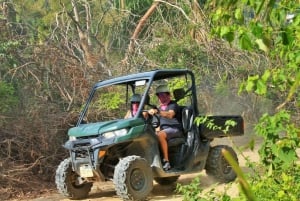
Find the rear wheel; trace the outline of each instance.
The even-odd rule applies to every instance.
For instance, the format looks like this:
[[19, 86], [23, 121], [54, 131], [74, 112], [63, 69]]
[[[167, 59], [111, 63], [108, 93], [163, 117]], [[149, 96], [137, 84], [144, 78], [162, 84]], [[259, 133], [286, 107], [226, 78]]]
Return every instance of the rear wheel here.
[[56, 171], [55, 180], [56, 185], [59, 192], [65, 196], [71, 199], [77, 200], [78, 199], [83, 199], [87, 197], [90, 191], [93, 184], [89, 183], [83, 182], [82, 178], [75, 172], [72, 169], [71, 161], [70, 158], [68, 158], [61, 162]]
[[120, 160], [115, 169], [114, 174], [114, 178], [113, 180], [118, 197], [119, 196], [124, 200], [144, 200], [152, 190], [153, 186], [153, 181], [152, 170], [147, 161], [139, 156], [129, 156]]
[[231, 166], [227, 161], [222, 154], [222, 149], [226, 149], [232, 156], [238, 164], [238, 160], [237, 155], [234, 150], [230, 147], [225, 145], [220, 145], [218, 146], [212, 147], [209, 152], [205, 168], [207, 174], [213, 177], [217, 180], [222, 183], [227, 183], [232, 181], [236, 179], [236, 174]]
[[179, 176], [174, 176], [170, 177], [158, 177], [153, 179], [159, 184], [162, 185], [169, 185], [174, 183], [178, 180]]

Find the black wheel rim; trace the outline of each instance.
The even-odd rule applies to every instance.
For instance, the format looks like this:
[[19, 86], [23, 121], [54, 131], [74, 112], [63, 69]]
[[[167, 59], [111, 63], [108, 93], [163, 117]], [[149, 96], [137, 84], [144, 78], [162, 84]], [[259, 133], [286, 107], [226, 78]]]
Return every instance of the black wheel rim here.
[[142, 189], [144, 187], [145, 183], [145, 176], [142, 170], [141, 172], [141, 169], [134, 169], [131, 174], [130, 181], [130, 183], [133, 189], [137, 191]]

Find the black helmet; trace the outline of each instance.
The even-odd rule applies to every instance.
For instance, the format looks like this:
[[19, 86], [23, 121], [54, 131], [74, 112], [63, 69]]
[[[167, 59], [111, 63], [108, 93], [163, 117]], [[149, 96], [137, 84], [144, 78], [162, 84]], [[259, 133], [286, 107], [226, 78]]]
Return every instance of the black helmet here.
[[141, 102], [141, 95], [139, 94], [133, 94], [130, 100], [130, 102]]

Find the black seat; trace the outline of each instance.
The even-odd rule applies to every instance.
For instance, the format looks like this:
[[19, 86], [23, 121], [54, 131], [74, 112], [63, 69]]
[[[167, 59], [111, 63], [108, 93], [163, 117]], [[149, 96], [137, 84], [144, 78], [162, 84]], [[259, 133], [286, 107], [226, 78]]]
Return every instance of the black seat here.
[[183, 98], [185, 97], [186, 93], [184, 89], [185, 88], [177, 88], [179, 89], [174, 89], [173, 94], [175, 101], [176, 102], [177, 102]]
[[[192, 128], [193, 120], [194, 120], [192, 108], [188, 106], [179, 106], [180, 110], [181, 117], [180, 117], [183, 129], [184, 136], [185, 135], [186, 135], [188, 131]], [[185, 91], [184, 88], [178, 88], [173, 91], [173, 95], [175, 99], [176, 103], [177, 102], [185, 97], [186, 97], [187, 93], [189, 93], [189, 90]]]
[[[184, 126], [187, 123], [184, 123], [183, 128], [183, 132], [182, 136], [169, 139], [168, 142], [168, 147], [172, 147], [180, 145], [185, 143], [186, 141], [184, 133], [186, 129]], [[173, 95], [175, 100], [173, 101], [177, 102], [183, 98], [185, 97], [185, 90], [182, 88], [178, 88], [173, 91]], [[179, 111], [180, 117], [179, 121], [181, 121], [183, 125], [182, 119], [183, 121], [182, 117], [183, 111], [185, 111], [184, 107], [185, 109], [186, 107], [184, 106], [179, 106]], [[186, 116], [185, 119], [187, 118]]]
[[184, 107], [182, 110], [182, 118], [181, 116], [182, 120], [182, 122], [183, 132], [185, 136], [192, 128], [194, 117], [193, 112], [191, 107]]

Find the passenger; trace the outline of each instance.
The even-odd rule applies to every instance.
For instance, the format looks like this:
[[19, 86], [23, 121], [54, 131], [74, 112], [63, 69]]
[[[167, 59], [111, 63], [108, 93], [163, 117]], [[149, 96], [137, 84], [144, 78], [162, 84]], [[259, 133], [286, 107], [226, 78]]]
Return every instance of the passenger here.
[[[127, 111], [127, 112], [124, 118], [126, 119], [127, 118], [131, 118], [135, 116], [137, 114], [138, 110], [141, 100], [141, 95], [139, 94], [133, 94], [130, 100], [131, 104], [131, 109]], [[148, 113], [147, 112], [143, 112], [144, 119], [148, 117]]]
[[130, 118], [135, 116], [138, 111], [139, 105], [141, 101], [141, 95], [139, 94], [133, 94], [130, 100], [131, 104], [131, 109], [127, 111], [127, 112], [124, 118], [127, 119], [125, 118]]
[[182, 127], [179, 120], [178, 119], [179, 108], [176, 102], [171, 100], [171, 97], [170, 92], [167, 85], [161, 85], [156, 88], [156, 94], [159, 100], [160, 104], [158, 108], [159, 109], [151, 109], [147, 112], [151, 115], [155, 114], [159, 114], [160, 122], [160, 127], [157, 129], [156, 134], [157, 134], [161, 149], [163, 153], [163, 169], [166, 171], [170, 169], [172, 169], [171, 168], [168, 155], [168, 147], [167, 140], [168, 140], [174, 137], [180, 137], [182, 134]]

